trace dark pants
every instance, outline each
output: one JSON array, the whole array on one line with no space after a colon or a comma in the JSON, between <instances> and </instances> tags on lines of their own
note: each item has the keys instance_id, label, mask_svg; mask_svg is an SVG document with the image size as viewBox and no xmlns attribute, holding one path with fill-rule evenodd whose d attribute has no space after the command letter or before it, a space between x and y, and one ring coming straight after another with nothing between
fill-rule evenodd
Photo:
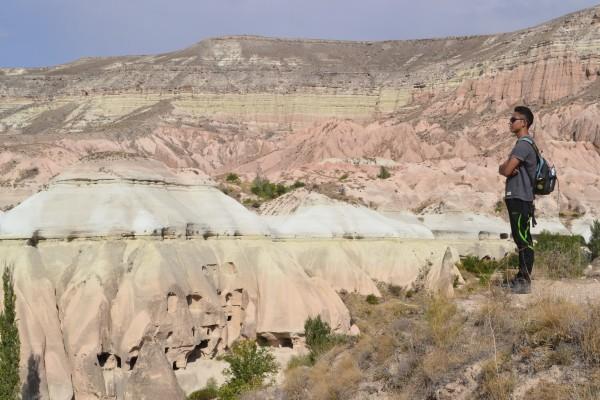
<instances>
[{"instance_id":1,"label":"dark pants","mask_svg":"<svg viewBox=\"0 0 600 400\"><path fill-rule=\"evenodd\" d=\"M533 242L530 230L530 224L534 214L533 202L529 202L518 199L505 199L510 221L512 236L517 246L519 254L519 271L515 279L521 279L530 282L534 261L534 257Z\"/></svg>"}]
</instances>

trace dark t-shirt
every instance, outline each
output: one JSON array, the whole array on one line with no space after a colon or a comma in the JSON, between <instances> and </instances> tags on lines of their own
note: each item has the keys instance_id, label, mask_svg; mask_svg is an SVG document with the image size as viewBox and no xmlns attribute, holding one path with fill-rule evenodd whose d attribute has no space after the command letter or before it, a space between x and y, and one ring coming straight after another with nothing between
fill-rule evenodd
<instances>
[{"instance_id":1,"label":"dark t-shirt","mask_svg":"<svg viewBox=\"0 0 600 400\"><path fill-rule=\"evenodd\" d=\"M537 158L535 150L531 144L523 140L518 140L508 157L516 157L520 162L518 168L519 174L506 178L505 199L514 198L526 201L534 201L533 184L537 163Z\"/></svg>"}]
</instances>

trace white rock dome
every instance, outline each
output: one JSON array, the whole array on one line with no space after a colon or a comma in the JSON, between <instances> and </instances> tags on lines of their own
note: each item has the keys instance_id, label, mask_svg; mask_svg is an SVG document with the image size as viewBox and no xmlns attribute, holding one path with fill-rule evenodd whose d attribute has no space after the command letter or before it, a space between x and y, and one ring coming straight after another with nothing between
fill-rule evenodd
<instances>
[{"instance_id":1,"label":"white rock dome","mask_svg":"<svg viewBox=\"0 0 600 400\"><path fill-rule=\"evenodd\" d=\"M273 236L279 237L348 238L409 238L432 239L435 238L430 230L418 222L400 221L389 218L371 209L334 200L320 194L301 189L285 195L278 199L273 203L263 208L263 217L271 229Z\"/></svg>"},{"instance_id":2,"label":"white rock dome","mask_svg":"<svg viewBox=\"0 0 600 400\"><path fill-rule=\"evenodd\" d=\"M4 215L0 223L0 238L28 238L35 235L45 238L64 238L124 235L178 235L230 236L269 235L268 229L258 216L249 211L236 201L219 191L205 174L196 169L172 170L155 160L130 158L124 159L83 162L74 166L52 180L48 188L30 197Z\"/></svg>"}]
</instances>

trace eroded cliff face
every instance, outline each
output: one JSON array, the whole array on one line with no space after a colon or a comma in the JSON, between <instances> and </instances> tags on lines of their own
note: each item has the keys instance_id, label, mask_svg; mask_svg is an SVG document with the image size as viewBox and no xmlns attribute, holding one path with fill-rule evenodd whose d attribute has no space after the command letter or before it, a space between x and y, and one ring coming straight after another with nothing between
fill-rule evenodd
<instances>
[{"instance_id":1,"label":"eroded cliff face","mask_svg":"<svg viewBox=\"0 0 600 400\"><path fill-rule=\"evenodd\" d=\"M24 393L35 391L44 399L118 399L162 398L181 398L181 385L192 391L201 388L212 363L223 368L215 358L239 338L258 339L261 343L277 347L302 348L304 322L308 316L321 315L337 332L348 333L351 327L349 312L333 289L380 295L373 280L396 284L406 288L425 289L450 294L455 277L457 254L440 241L434 243L386 241L305 241L290 243L243 239L204 240L200 239L141 239L44 241L33 247L21 242L0 242L0 265L14 266L18 313L22 347Z\"/></svg>"},{"instance_id":2,"label":"eroded cliff face","mask_svg":"<svg viewBox=\"0 0 600 400\"><path fill-rule=\"evenodd\" d=\"M109 125L126 116L164 112L185 121L186 117L212 119L245 123L267 123L272 127L289 128L323 117L350 117L358 119L372 119L379 114L402 110L408 103L415 104L427 97L450 91L459 97L473 91L473 96L501 100L549 103L574 94L594 82L598 73L600 37L598 30L598 9L594 8L540 26L510 34L410 41L350 42L275 39L256 37L229 37L206 40L184 50L153 56L90 58L55 67L31 70L3 70L0 90L5 99L3 107L12 117L4 121L4 132L24 130L41 131L52 126L32 126L30 117L35 114L50 119L64 132ZM45 116L38 113L43 109L49 113Z\"/></svg>"},{"instance_id":3,"label":"eroded cliff face","mask_svg":"<svg viewBox=\"0 0 600 400\"><path fill-rule=\"evenodd\" d=\"M349 312L337 293L342 290L367 295L380 295L376 282L396 285L407 290L423 290L452 297L454 281L462 279L455 265L459 252L500 257L514 247L508 241L462 242L435 241L431 232L417 222L396 222L372 210L336 203L319 211L319 218L330 234L304 229L316 217L299 212L286 224L267 222L215 188L213 182L196 169L172 170L154 160L114 157L109 161L87 160L55 177L48 187L0 216L0 268L14 268L21 347L23 397L49 399L130 399L183 398L183 394L203 387L211 373L219 376L225 365L216 358L240 338L258 339L262 344L295 352L304 347L304 321L319 314L338 333L353 333ZM281 225L293 240L286 241L273 235ZM304 194L321 202L332 202L319 196Z\"/></svg>"},{"instance_id":4,"label":"eroded cliff face","mask_svg":"<svg viewBox=\"0 0 600 400\"><path fill-rule=\"evenodd\" d=\"M427 208L491 212L502 194L502 181L496 174L496 165L507 153L514 139L507 131L506 119L514 105L524 103L532 107L538 119L533 128L542 148L558 166L563 178L561 210L597 215L600 196L594 188L599 182L600 110L598 103L600 63L600 10L597 6L530 29L500 35L408 41L352 42L235 37L205 40L190 48L160 55L84 59L51 68L0 70L0 170L2 174L0 207L7 208L18 203L78 159L99 152L127 152L158 159L171 166L200 168L212 176L233 170L253 177L258 171L274 179L302 178L308 181L337 183L342 171L356 172L341 189L376 206L419 211ZM417 188L399 178L392 184L375 184L369 179L383 162L395 169L394 177L416 174L420 180L445 183L444 193L452 193L467 202L444 201L436 184ZM559 202L550 199L540 209L556 215ZM324 168L332 173L319 173Z\"/></svg>"}]
</instances>

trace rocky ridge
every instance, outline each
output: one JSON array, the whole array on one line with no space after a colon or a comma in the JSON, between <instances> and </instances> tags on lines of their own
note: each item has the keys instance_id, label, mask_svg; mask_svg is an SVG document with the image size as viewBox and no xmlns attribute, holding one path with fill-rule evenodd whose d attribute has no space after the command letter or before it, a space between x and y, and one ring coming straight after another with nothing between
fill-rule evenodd
<instances>
[{"instance_id":1,"label":"rocky ridge","mask_svg":"<svg viewBox=\"0 0 600 400\"><path fill-rule=\"evenodd\" d=\"M312 183L328 182L373 206L414 211L477 211L490 214L501 197L502 180L496 174L496 164L505 157L514 139L506 131L505 119L515 104L526 103L536 111L535 138L562 174L561 198L544 199L539 212L555 216L560 211L598 216L599 149L600 132L597 99L600 65L600 10L596 6L526 30L498 35L408 41L348 42L241 37L212 38L180 51L158 55L82 59L72 63L40 69L7 69L0 71L0 170L3 174L0 200L4 209L14 206L80 158L103 152L127 152L161 160L172 167L197 167L213 177L233 170L250 179L260 172L273 179L303 179ZM383 183L373 179L381 162L392 167L394 178ZM349 172L349 180L340 183L339 178Z\"/></svg>"}]
</instances>

